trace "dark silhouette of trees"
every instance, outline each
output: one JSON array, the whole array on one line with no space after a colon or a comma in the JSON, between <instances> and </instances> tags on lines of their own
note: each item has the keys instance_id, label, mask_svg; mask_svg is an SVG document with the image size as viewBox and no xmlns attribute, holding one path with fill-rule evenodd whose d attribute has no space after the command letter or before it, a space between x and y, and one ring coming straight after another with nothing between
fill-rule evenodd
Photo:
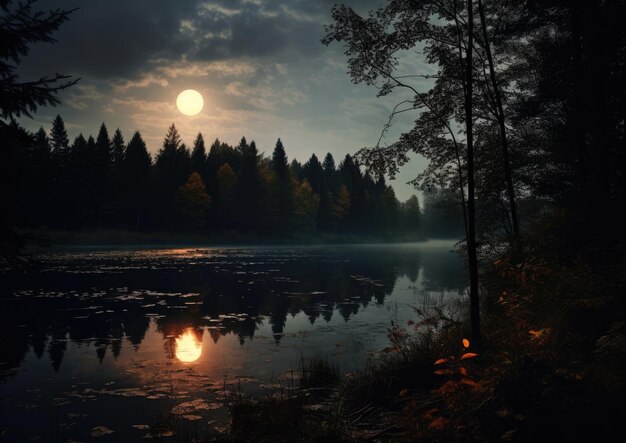
<instances>
[{"instance_id":1,"label":"dark silhouette of trees","mask_svg":"<svg viewBox=\"0 0 626 443\"><path fill-rule=\"evenodd\" d=\"M207 157L204 141L202 134L199 132L194 142L191 156L192 170L195 172L203 173L206 167Z\"/></svg>"},{"instance_id":2,"label":"dark silhouette of trees","mask_svg":"<svg viewBox=\"0 0 626 443\"><path fill-rule=\"evenodd\" d=\"M293 208L293 198L292 179L289 168L288 161L283 144L279 138L276 143L272 156L271 166L273 171L276 176L277 210L276 220L278 229L289 229L291 221L290 218Z\"/></svg>"},{"instance_id":3,"label":"dark silhouette of trees","mask_svg":"<svg viewBox=\"0 0 626 443\"><path fill-rule=\"evenodd\" d=\"M232 228L234 215L236 208L236 190L238 186L238 180L236 174L228 163L224 163L220 167L217 173L217 178L219 197L217 204L217 213L218 225L223 228Z\"/></svg>"},{"instance_id":4,"label":"dark silhouette of trees","mask_svg":"<svg viewBox=\"0 0 626 443\"><path fill-rule=\"evenodd\" d=\"M154 190L156 194L153 218L157 216L162 217L164 227L172 228L176 226L178 217L177 210L177 194L179 186L184 184L191 172L191 160L189 151L182 142L179 134L174 124L172 124L169 129L164 139L162 147L156 155L154 172L155 178L155 186Z\"/></svg>"},{"instance_id":5,"label":"dark silhouette of trees","mask_svg":"<svg viewBox=\"0 0 626 443\"><path fill-rule=\"evenodd\" d=\"M216 230L279 237L317 234L362 236L383 239L423 239L419 224L419 204L401 204L381 175L375 180L348 155L337 169L331 153L326 155L322 165L315 154L302 166L295 160L289 163L283 142L278 138L270 159L258 152L255 142L243 138L236 148L215 139L207 156L201 134L196 137L192 153L187 149L174 125L170 126L153 162L139 131L134 133L127 145L119 128L111 138L104 122L99 128L97 137L78 135L70 146L63 118L56 116L49 140L43 128L34 134L23 133L23 156L10 162L14 175L32 178L15 187L14 197L19 202L20 226L32 228L80 229L111 228L134 231L165 230L188 230L210 234ZM233 169L231 161L239 167Z\"/></svg>"},{"instance_id":6,"label":"dark silhouette of trees","mask_svg":"<svg viewBox=\"0 0 626 443\"><path fill-rule=\"evenodd\" d=\"M124 197L121 203L123 208L125 225L133 228L138 231L143 227L143 221L146 216L146 207L150 183L152 161L147 149L146 145L138 131L136 131L125 149L125 153L121 168L121 178L120 189L122 189Z\"/></svg>"}]
</instances>

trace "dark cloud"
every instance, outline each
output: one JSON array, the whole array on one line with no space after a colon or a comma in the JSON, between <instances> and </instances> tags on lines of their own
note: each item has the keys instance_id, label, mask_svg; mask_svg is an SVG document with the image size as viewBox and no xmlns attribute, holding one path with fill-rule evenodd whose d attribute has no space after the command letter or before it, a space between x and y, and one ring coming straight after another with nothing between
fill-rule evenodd
<instances>
[{"instance_id":1,"label":"dark cloud","mask_svg":"<svg viewBox=\"0 0 626 443\"><path fill-rule=\"evenodd\" d=\"M180 22L184 17L192 15L196 7L196 1L138 0L129 1L121 0L42 0L35 3L37 9L79 9L72 14L70 20L64 24L56 35L58 43L37 45L23 64L22 73L41 73L42 69L55 72L67 72L79 75L103 78L114 76L128 76L145 66L147 60L157 57L172 57L186 45L178 38Z\"/></svg>"},{"instance_id":2,"label":"dark cloud","mask_svg":"<svg viewBox=\"0 0 626 443\"><path fill-rule=\"evenodd\" d=\"M318 56L324 50L319 41L322 34L322 27L328 20L334 0L313 1L309 0L280 1L274 0L247 1L241 0L215 1L187 0L39 0L34 6L39 9L78 9L56 35L58 44L42 44L34 47L31 56L24 61L21 72L26 75L38 75L44 72L61 72L104 79L113 77L130 78L150 68L150 62L155 59L168 60L213 61L246 57L257 58L286 57L290 59ZM353 1L361 8L376 2Z\"/></svg>"}]
</instances>

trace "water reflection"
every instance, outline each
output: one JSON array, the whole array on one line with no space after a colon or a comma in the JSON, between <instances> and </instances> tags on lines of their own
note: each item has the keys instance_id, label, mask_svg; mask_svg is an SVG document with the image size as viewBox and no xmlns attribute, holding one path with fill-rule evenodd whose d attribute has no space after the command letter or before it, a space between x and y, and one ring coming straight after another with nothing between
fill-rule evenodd
<instances>
[{"instance_id":1,"label":"water reflection","mask_svg":"<svg viewBox=\"0 0 626 443\"><path fill-rule=\"evenodd\" d=\"M187 363L193 362L199 359L202 353L202 335L201 330L198 334L194 328L187 328L183 334L175 338L175 356L179 361Z\"/></svg>"},{"instance_id":2,"label":"water reflection","mask_svg":"<svg viewBox=\"0 0 626 443\"><path fill-rule=\"evenodd\" d=\"M274 343L279 343L289 319L303 313L311 325L328 324L337 315L347 322L370 304L382 305L402 277L413 285L420 280L420 288L432 291L457 291L465 285L459 258L449 252L451 243L440 247L390 246L314 248L197 249L83 252L52 254L42 257L43 266L36 274L3 274L0 332L1 348L0 375L13 372L30 350L40 359L46 351L54 371L60 370L68 341L92 345L101 363L109 352L116 360L126 340L136 351L144 340L151 320L155 322L163 338L181 335L188 326L198 331L206 330L215 344L224 336L234 334L242 345L264 325L269 325Z\"/></svg>"},{"instance_id":3,"label":"water reflection","mask_svg":"<svg viewBox=\"0 0 626 443\"><path fill-rule=\"evenodd\" d=\"M49 254L41 257L41 268L28 274L6 273L0 277L0 396L0 429L10 428L13 435L6 441L27 441L38 428L43 436L50 427L61 426L63 437L56 440L83 440L93 426L105 425L115 430L118 441L135 441L142 437L135 425L149 424L153 416L174 405L184 421L220 410L225 377L243 377L259 386L274 381L299 363L301 356L322 354L339 362L347 371L362 365L370 353L387 345L386 331L391 324L404 324L414 316L409 306L421 306L427 290L440 300L457 297L464 287L464 276L458 256L450 253L451 243L441 245L349 246L302 248L198 248L155 250L85 251ZM61 425L49 418L60 416Z\"/></svg>"}]
</instances>

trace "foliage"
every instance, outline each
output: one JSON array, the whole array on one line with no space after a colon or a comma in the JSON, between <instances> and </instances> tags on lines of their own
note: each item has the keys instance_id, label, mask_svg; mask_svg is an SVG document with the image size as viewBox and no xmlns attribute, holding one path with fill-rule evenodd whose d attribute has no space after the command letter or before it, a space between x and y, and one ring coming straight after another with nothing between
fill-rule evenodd
<instances>
[{"instance_id":1,"label":"foliage","mask_svg":"<svg viewBox=\"0 0 626 443\"><path fill-rule=\"evenodd\" d=\"M207 193L201 177L198 172L193 172L189 177L186 183L179 187L178 197L180 206L180 212L186 225L192 227L197 228L204 227L206 220L206 213L210 206L211 202L211 198Z\"/></svg>"},{"instance_id":2,"label":"foliage","mask_svg":"<svg viewBox=\"0 0 626 443\"><path fill-rule=\"evenodd\" d=\"M23 82L19 78L16 71L23 57L30 52L30 45L39 42L55 42L52 36L68 18L73 11L60 10L38 11L33 10L34 0L15 3L11 0L1 0L0 5L0 60L0 118L7 120L12 120L16 117L24 116L31 117L37 111L38 107L59 104L58 92L77 83L78 79L70 80L70 76L58 74L51 76L43 76L36 80Z\"/></svg>"}]
</instances>

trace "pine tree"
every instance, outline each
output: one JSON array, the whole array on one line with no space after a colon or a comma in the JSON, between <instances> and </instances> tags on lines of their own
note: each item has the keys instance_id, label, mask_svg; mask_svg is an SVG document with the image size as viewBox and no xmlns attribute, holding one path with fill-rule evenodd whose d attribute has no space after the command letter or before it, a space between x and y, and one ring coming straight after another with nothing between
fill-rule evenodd
<instances>
[{"instance_id":1,"label":"pine tree","mask_svg":"<svg viewBox=\"0 0 626 443\"><path fill-rule=\"evenodd\" d=\"M119 128L117 128L114 134L112 141L112 160L114 165L121 165L124 158L125 144L123 136Z\"/></svg>"},{"instance_id":2,"label":"pine tree","mask_svg":"<svg viewBox=\"0 0 626 443\"><path fill-rule=\"evenodd\" d=\"M217 178L219 194L219 198L217 210L217 214L219 219L219 224L223 227L232 228L232 221L236 207L236 190L238 186L238 181L237 177L229 163L224 163L219 169L217 173Z\"/></svg>"},{"instance_id":3,"label":"pine tree","mask_svg":"<svg viewBox=\"0 0 626 443\"><path fill-rule=\"evenodd\" d=\"M110 205L111 197L111 179L112 145L106 125L102 123L96 139L96 161L92 172L95 183L95 195L97 204L98 218L98 226L102 227L106 217L113 213L113 209Z\"/></svg>"},{"instance_id":4,"label":"pine tree","mask_svg":"<svg viewBox=\"0 0 626 443\"><path fill-rule=\"evenodd\" d=\"M138 231L142 228L145 216L151 168L151 158L145 143L142 138L140 132L136 131L125 150L125 154L122 166L122 188L124 191L124 198L123 200L127 223Z\"/></svg>"},{"instance_id":5,"label":"pine tree","mask_svg":"<svg viewBox=\"0 0 626 443\"><path fill-rule=\"evenodd\" d=\"M407 233L411 234L415 234L420 232L421 224L421 212L418 198L413 194L402 206L402 230Z\"/></svg>"},{"instance_id":6,"label":"pine tree","mask_svg":"<svg viewBox=\"0 0 626 443\"><path fill-rule=\"evenodd\" d=\"M284 147L282 142L279 137L276 143L272 156L272 160L271 165L277 179L277 222L276 229L281 230L287 229L290 225L290 217L293 205L292 193L288 162Z\"/></svg>"},{"instance_id":7,"label":"pine tree","mask_svg":"<svg viewBox=\"0 0 626 443\"><path fill-rule=\"evenodd\" d=\"M52 128L50 135L50 140L53 154L58 164L61 165L65 164L67 160L68 154L69 141L64 122L60 115L57 115L53 121Z\"/></svg>"},{"instance_id":8,"label":"pine tree","mask_svg":"<svg viewBox=\"0 0 626 443\"><path fill-rule=\"evenodd\" d=\"M243 137L238 149L242 154L241 167L239 174L238 199L240 203L238 207L239 216L238 221L243 228L250 229L255 229L257 226L258 217L261 210L260 201L262 197L258 172L258 162L256 145L253 140L248 146Z\"/></svg>"},{"instance_id":9,"label":"pine tree","mask_svg":"<svg viewBox=\"0 0 626 443\"><path fill-rule=\"evenodd\" d=\"M275 172L278 179L281 184L286 183L288 179L288 170L289 172L288 162L284 147L282 142L280 138L278 138L272 156L272 168Z\"/></svg>"},{"instance_id":10,"label":"pine tree","mask_svg":"<svg viewBox=\"0 0 626 443\"><path fill-rule=\"evenodd\" d=\"M194 142L191 158L192 166L192 170L196 172L203 174L206 166L207 157L204 140L202 134L199 132Z\"/></svg>"},{"instance_id":11,"label":"pine tree","mask_svg":"<svg viewBox=\"0 0 626 443\"><path fill-rule=\"evenodd\" d=\"M176 225L175 212L176 214L176 198L179 186L185 183L191 172L191 161L189 151L182 142L179 134L174 124L169 127L167 134L164 139L162 147L157 154L155 162L155 191L159 197L155 202L155 210L163 216L160 219L165 227L170 227Z\"/></svg>"},{"instance_id":12,"label":"pine tree","mask_svg":"<svg viewBox=\"0 0 626 443\"><path fill-rule=\"evenodd\" d=\"M327 186L331 194L336 194L338 191L339 183L337 179L337 173L334 158L330 152L325 155L325 157L322 165Z\"/></svg>"}]
</instances>

